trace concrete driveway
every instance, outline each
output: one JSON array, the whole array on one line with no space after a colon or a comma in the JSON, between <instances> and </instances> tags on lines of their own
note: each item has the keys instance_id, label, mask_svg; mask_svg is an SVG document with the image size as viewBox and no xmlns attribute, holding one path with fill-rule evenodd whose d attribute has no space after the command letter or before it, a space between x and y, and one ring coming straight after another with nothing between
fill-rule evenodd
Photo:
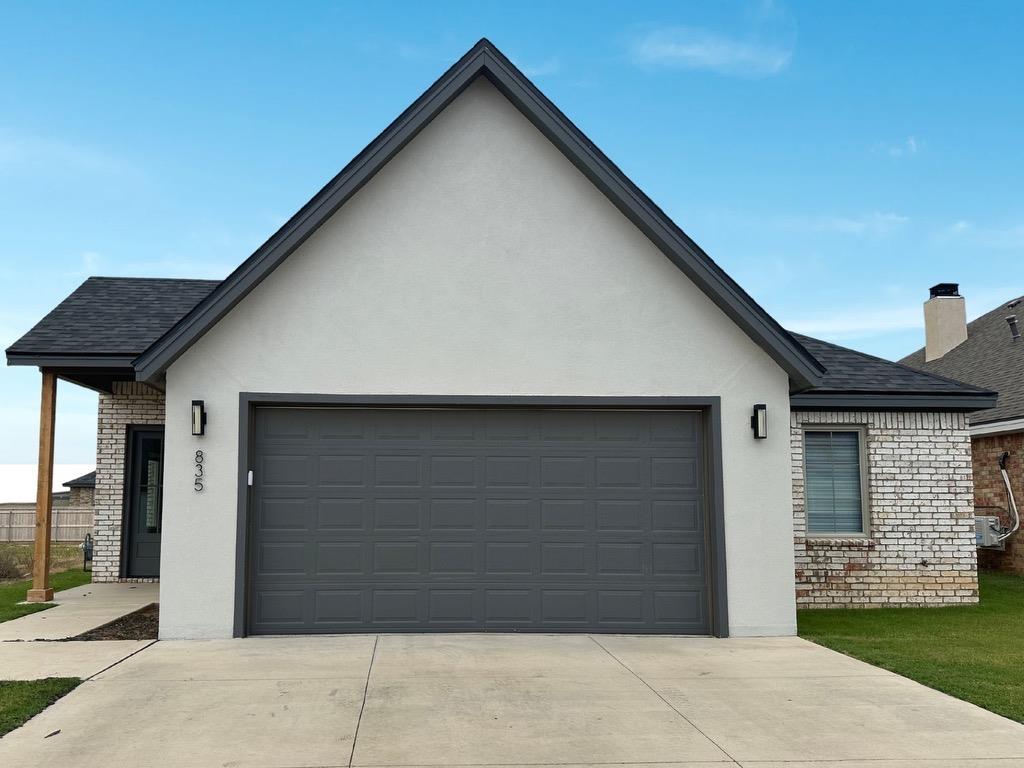
<instances>
[{"instance_id":1,"label":"concrete driveway","mask_svg":"<svg viewBox=\"0 0 1024 768\"><path fill-rule=\"evenodd\" d=\"M516 635L385 635L367 636L263 638L228 641L158 642L99 674L20 729L0 740L0 764L7 768L38 766L288 766L649 766L701 768L736 765L770 768L1003 768L1024 766L1024 726L795 638L731 640L656 637Z\"/></svg>"}]
</instances>

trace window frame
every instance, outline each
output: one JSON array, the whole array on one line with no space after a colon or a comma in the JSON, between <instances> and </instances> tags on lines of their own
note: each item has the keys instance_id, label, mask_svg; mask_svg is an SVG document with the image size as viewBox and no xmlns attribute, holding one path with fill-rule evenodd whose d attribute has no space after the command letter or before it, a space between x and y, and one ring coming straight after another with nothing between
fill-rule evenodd
<instances>
[{"instance_id":1,"label":"window frame","mask_svg":"<svg viewBox=\"0 0 1024 768\"><path fill-rule=\"evenodd\" d=\"M864 425L838 424L803 424L802 428L803 500L804 522L804 535L805 539L825 540L848 539L871 539L871 509L870 486L868 478L867 429ZM861 496L861 510L862 532L848 532L812 533L809 529L810 514L808 500L807 463L808 457L806 434L810 432L853 432L857 434L858 444L858 456Z\"/></svg>"}]
</instances>

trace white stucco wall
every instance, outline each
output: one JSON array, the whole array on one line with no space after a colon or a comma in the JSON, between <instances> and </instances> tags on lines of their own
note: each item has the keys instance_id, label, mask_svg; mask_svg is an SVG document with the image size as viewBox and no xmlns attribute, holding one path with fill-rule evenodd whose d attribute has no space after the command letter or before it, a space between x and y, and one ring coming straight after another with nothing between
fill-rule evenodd
<instances>
[{"instance_id":1,"label":"white stucco wall","mask_svg":"<svg viewBox=\"0 0 1024 768\"><path fill-rule=\"evenodd\" d=\"M162 564L161 629L162 637L230 637L233 621L239 392L624 396L629 395L719 395L722 399L730 627L733 635L790 634L795 629L787 375L651 244L486 80L476 82L294 254L171 367L167 374L165 505ZM209 414L208 435L199 439L190 436L188 410L192 398L204 398ZM748 419L755 402L767 402L771 429L767 441L753 440ZM198 447L206 453L206 489L193 492L193 455Z\"/></svg>"}]
</instances>

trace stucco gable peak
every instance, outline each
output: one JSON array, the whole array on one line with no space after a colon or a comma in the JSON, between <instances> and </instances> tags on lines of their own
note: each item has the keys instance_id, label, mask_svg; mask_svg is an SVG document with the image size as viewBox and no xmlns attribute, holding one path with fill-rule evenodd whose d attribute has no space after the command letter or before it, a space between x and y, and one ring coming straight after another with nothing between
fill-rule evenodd
<instances>
[{"instance_id":1,"label":"stucco gable peak","mask_svg":"<svg viewBox=\"0 0 1024 768\"><path fill-rule=\"evenodd\" d=\"M693 282L789 374L794 390L816 385L825 368L741 288L570 121L495 45L485 38L478 42L400 115L286 223L202 301L133 362L138 380L157 379L167 367L212 327L323 224L445 108L479 77L485 77Z\"/></svg>"}]
</instances>

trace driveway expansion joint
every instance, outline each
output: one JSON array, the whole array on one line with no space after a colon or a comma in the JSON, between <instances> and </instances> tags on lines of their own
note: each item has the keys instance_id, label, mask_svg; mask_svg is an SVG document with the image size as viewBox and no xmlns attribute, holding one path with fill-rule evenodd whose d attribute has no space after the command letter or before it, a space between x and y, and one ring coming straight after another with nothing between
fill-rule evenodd
<instances>
[{"instance_id":1,"label":"driveway expansion joint","mask_svg":"<svg viewBox=\"0 0 1024 768\"><path fill-rule=\"evenodd\" d=\"M632 675L654 694L681 718L729 758L734 765L742 767L738 760L700 728L637 673L612 653L592 635L588 635L589 639L621 666Z\"/></svg>"},{"instance_id":2,"label":"driveway expansion joint","mask_svg":"<svg viewBox=\"0 0 1024 768\"><path fill-rule=\"evenodd\" d=\"M144 646L136 650L95 673L87 678L84 679L83 682L90 682L95 680L98 676L147 649L151 647L159 641L157 640L153 640Z\"/></svg>"},{"instance_id":3,"label":"driveway expansion joint","mask_svg":"<svg viewBox=\"0 0 1024 768\"><path fill-rule=\"evenodd\" d=\"M353 764L357 740L360 726L367 699L369 684L377 649L380 639L379 633L375 638L370 661L367 672L362 699L356 724L353 735L352 744L348 764L348 768L352 768Z\"/></svg>"}]
</instances>

